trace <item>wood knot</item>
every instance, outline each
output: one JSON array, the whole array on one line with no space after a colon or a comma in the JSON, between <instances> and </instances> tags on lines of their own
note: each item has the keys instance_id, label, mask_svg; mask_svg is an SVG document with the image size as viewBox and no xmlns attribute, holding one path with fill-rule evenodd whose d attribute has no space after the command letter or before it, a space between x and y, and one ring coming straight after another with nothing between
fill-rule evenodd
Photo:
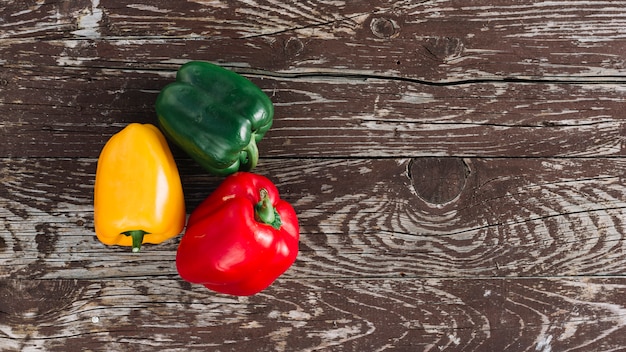
<instances>
[{"instance_id":1,"label":"wood knot","mask_svg":"<svg viewBox=\"0 0 626 352\"><path fill-rule=\"evenodd\" d=\"M285 42L284 47L284 52L286 57L295 57L297 56L303 51L304 47L304 43L299 39L295 37L291 37Z\"/></svg>"},{"instance_id":2,"label":"wood knot","mask_svg":"<svg viewBox=\"0 0 626 352\"><path fill-rule=\"evenodd\" d=\"M466 181L471 171L469 167L463 159L459 158L445 158L430 157L426 158L419 158L411 160L408 167L408 172L415 191L419 197L428 203L435 205L444 205L458 199L466 184Z\"/></svg>"},{"instance_id":3,"label":"wood knot","mask_svg":"<svg viewBox=\"0 0 626 352\"><path fill-rule=\"evenodd\" d=\"M1 315L3 319L3 323L6 321L10 325L19 326L29 321L39 322L48 319L53 321L64 316L73 305L80 300L86 286L76 280L21 280L3 280L0 284L0 307L2 307ZM44 334L45 337L45 331L38 331L38 334Z\"/></svg>"},{"instance_id":4,"label":"wood knot","mask_svg":"<svg viewBox=\"0 0 626 352\"><path fill-rule=\"evenodd\" d=\"M426 55L435 61L445 63L447 63L462 56L465 49L464 45L461 39L452 37L428 37L423 45L423 49L426 51Z\"/></svg>"},{"instance_id":5,"label":"wood knot","mask_svg":"<svg viewBox=\"0 0 626 352\"><path fill-rule=\"evenodd\" d=\"M370 28L373 34L377 37L383 39L387 39L392 38L398 36L399 32L399 27L396 21L386 18L373 18L370 23Z\"/></svg>"}]
</instances>

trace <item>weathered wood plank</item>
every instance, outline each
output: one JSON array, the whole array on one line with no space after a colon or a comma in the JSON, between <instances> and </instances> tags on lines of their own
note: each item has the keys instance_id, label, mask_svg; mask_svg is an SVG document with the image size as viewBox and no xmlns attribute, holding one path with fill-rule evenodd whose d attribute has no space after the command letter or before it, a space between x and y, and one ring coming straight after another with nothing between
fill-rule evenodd
<instances>
[{"instance_id":1,"label":"weathered wood plank","mask_svg":"<svg viewBox=\"0 0 626 352\"><path fill-rule=\"evenodd\" d=\"M104 141L127 121L154 121L152 106L157 92L172 78L177 65L191 58L225 62L250 76L271 95L278 108L276 126L268 136L265 147L268 157L399 157L438 156L488 157L523 156L595 156L622 155L624 127L621 112L624 101L624 36L621 16L616 16L624 1L581 2L474 2L470 5L459 1L337 4L264 3L155 1L149 5L126 1L82 1L70 3L14 2L3 7L3 32L0 38L0 112L13 118L0 124L0 157L95 157ZM573 28L588 28L593 30L572 32Z\"/></svg>"},{"instance_id":2,"label":"weathered wood plank","mask_svg":"<svg viewBox=\"0 0 626 352\"><path fill-rule=\"evenodd\" d=\"M621 159L462 159L418 158L381 160L300 160L261 159L258 172L274 179L286 200L294 204L302 226L301 251L297 264L286 274L288 278L447 277L626 275L625 243L626 187L623 180L626 163ZM93 231L92 185L96 159L3 159L0 195L0 215L2 244L0 276L7 278L107 278L161 276L177 276L173 262L177 239L158 246L146 246L140 256L134 255L126 248L106 247L96 240ZM189 211L216 187L220 179L208 176L188 159L179 161Z\"/></svg>"},{"instance_id":3,"label":"weathered wood plank","mask_svg":"<svg viewBox=\"0 0 626 352\"><path fill-rule=\"evenodd\" d=\"M342 351L427 351L450 350L479 351L513 351L618 350L626 343L625 278L554 278L550 279L476 280L453 279L337 280L281 280L259 295L243 298L213 294L202 287L190 287L177 280L3 280L0 284L0 343L5 351L33 351L129 350L138 351L204 351L208 349L223 351L312 351L319 350ZM25 304L14 305L15 300L19 300Z\"/></svg>"},{"instance_id":4,"label":"weathered wood plank","mask_svg":"<svg viewBox=\"0 0 626 352\"><path fill-rule=\"evenodd\" d=\"M624 120L622 115L626 92L616 84L480 83L445 86L432 86L395 80L352 78L309 77L293 78L256 75L250 77L270 95L276 106L275 124L260 146L264 155L271 157L332 157L347 158L443 156L477 157L598 156L623 155ZM155 72L89 69L51 69L47 71L33 71L5 74L5 85L0 87L0 108L4 115L13 117L0 123L0 156L17 157L96 157L108 138L130 122L156 122L153 104L160 89L173 80L174 71Z\"/></svg>"},{"instance_id":5,"label":"weathered wood plank","mask_svg":"<svg viewBox=\"0 0 626 352\"><path fill-rule=\"evenodd\" d=\"M599 75L609 79L623 79L626 20L621 15L626 2L621 0L597 1L474 1L470 4L463 0L427 1L316 2L303 4L297 1L152 1L148 4L135 1L108 0L94 1L83 0L71 3L22 2L5 5L1 55L6 66L36 61L39 67L49 65L112 67L138 67L173 64L188 58L233 62L273 71L292 72L324 71L329 72L363 72L436 81L453 81L474 78L536 77L558 79L575 77L596 79Z\"/></svg>"}]
</instances>

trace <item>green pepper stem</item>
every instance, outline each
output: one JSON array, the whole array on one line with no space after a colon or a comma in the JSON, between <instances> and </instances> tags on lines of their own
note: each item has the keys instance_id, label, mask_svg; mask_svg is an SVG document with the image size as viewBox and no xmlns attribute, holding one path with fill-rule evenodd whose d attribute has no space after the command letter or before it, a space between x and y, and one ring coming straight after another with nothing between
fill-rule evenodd
<instances>
[{"instance_id":1,"label":"green pepper stem","mask_svg":"<svg viewBox=\"0 0 626 352\"><path fill-rule=\"evenodd\" d=\"M253 134L251 138L250 142L243 150L242 156L240 162L241 162L239 170L242 171L249 171L255 168L258 162L259 154L254 134Z\"/></svg>"},{"instance_id":2,"label":"green pepper stem","mask_svg":"<svg viewBox=\"0 0 626 352\"><path fill-rule=\"evenodd\" d=\"M148 234L150 233L142 230L131 230L121 233L132 238L132 252L135 253L140 251L141 245L142 244L144 235Z\"/></svg>"},{"instance_id":3,"label":"green pepper stem","mask_svg":"<svg viewBox=\"0 0 626 352\"><path fill-rule=\"evenodd\" d=\"M271 226L278 230L282 224L279 213L276 209L272 204L266 189L260 189L260 196L261 200L255 205L255 218L260 222Z\"/></svg>"}]
</instances>

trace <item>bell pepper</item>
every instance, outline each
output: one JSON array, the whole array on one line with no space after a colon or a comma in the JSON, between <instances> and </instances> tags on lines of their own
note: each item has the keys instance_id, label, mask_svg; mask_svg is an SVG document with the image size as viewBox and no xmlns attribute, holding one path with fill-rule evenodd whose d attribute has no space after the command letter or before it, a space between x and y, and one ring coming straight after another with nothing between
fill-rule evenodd
<instances>
[{"instance_id":1,"label":"bell pepper","mask_svg":"<svg viewBox=\"0 0 626 352\"><path fill-rule=\"evenodd\" d=\"M176 165L166 139L155 125L132 123L110 138L102 150L97 165L94 193L94 221L97 238L106 245L132 246L133 253L139 251L142 243L158 244L179 234L184 226L186 215L182 186Z\"/></svg>"},{"instance_id":2,"label":"bell pepper","mask_svg":"<svg viewBox=\"0 0 626 352\"><path fill-rule=\"evenodd\" d=\"M190 215L185 233L180 242L176 257L176 264L179 275L186 281L204 286L217 292L242 296L253 295L268 287L294 263L298 251L299 227L295 211L290 204L280 198L275 185L268 179L260 175L246 172L239 172L227 177L212 194L207 197Z\"/></svg>"},{"instance_id":3,"label":"bell pepper","mask_svg":"<svg viewBox=\"0 0 626 352\"><path fill-rule=\"evenodd\" d=\"M192 61L182 66L177 72L176 81L165 86L158 95L155 105L159 126L165 135L205 169L211 173L223 176L239 171L251 171L256 165L259 158L257 144L272 125L274 110L271 100L261 89L244 77L234 72L210 63L201 61Z\"/></svg>"}]
</instances>

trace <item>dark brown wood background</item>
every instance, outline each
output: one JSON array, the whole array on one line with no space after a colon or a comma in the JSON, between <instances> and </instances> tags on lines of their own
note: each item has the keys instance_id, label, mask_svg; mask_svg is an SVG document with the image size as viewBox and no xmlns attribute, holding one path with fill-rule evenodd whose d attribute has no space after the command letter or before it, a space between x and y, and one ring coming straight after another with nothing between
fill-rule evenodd
<instances>
[{"instance_id":1,"label":"dark brown wood background","mask_svg":"<svg viewBox=\"0 0 626 352\"><path fill-rule=\"evenodd\" d=\"M2 351L332 351L613 351L626 349L626 154L624 150L626 86L626 0L546 1L517 0L345 1L0 0L0 346ZM130 122L155 123L154 100L182 63L192 59L216 62L245 75L266 91L276 105L275 125L260 144L262 158L256 171L275 181L284 198L294 205L301 223L301 252L293 267L262 294L243 298L217 294L179 279L173 262L179 238L160 245L146 245L140 254L98 243L93 231L93 184L97 157L106 140ZM175 148L190 211L219 184L221 178L209 176Z\"/></svg>"}]
</instances>

